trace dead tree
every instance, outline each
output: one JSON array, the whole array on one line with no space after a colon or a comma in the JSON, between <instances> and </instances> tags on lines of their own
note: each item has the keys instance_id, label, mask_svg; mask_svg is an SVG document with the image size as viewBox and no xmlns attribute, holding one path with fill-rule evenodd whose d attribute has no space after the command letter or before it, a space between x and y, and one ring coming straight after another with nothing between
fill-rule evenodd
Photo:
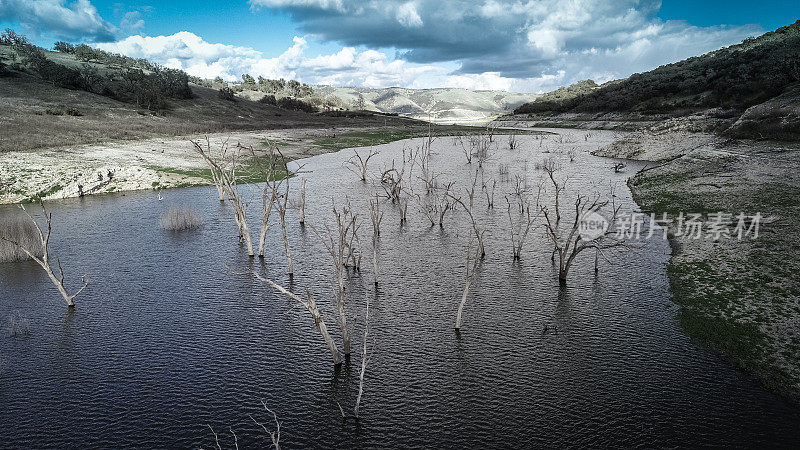
<instances>
[{"instance_id":1,"label":"dead tree","mask_svg":"<svg viewBox=\"0 0 800 450\"><path fill-rule=\"evenodd\" d=\"M267 284L304 307L309 313L313 319L317 328L326 344L331 354L334 365L340 365L342 361L338 348L334 340L330 335L321 313L309 292L304 299L274 282L266 278L255 272L253 272L257 279Z\"/></svg>"},{"instance_id":2,"label":"dead tree","mask_svg":"<svg viewBox=\"0 0 800 450\"><path fill-rule=\"evenodd\" d=\"M362 182L366 182L368 171L368 164L370 159L379 153L371 149L366 157L362 157L357 150L354 150L354 156L349 159L347 168L359 176Z\"/></svg>"},{"instance_id":3,"label":"dead tree","mask_svg":"<svg viewBox=\"0 0 800 450\"><path fill-rule=\"evenodd\" d=\"M493 209L494 205L494 196L497 183L496 180L492 180L491 189L487 186L486 182L482 183L482 189L486 195L487 201L487 205L488 209Z\"/></svg>"},{"instance_id":4,"label":"dead tree","mask_svg":"<svg viewBox=\"0 0 800 450\"><path fill-rule=\"evenodd\" d=\"M369 206L373 232L372 244L373 252L373 262L374 284L378 286L379 278L379 274L377 254L377 246L378 238L380 235L380 226L383 217L383 213L380 209L380 202L376 194L375 200L369 202Z\"/></svg>"},{"instance_id":5,"label":"dead tree","mask_svg":"<svg viewBox=\"0 0 800 450\"><path fill-rule=\"evenodd\" d=\"M280 439L281 427L282 423L279 421L276 413L267 407L266 402L262 401L265 410L271 414L276 425L276 429L274 432L269 430L266 425L257 421L251 415L250 417L256 425L260 426L270 437L272 443L272 447L276 450L280 450ZM234 433L234 439L236 436ZM238 443L236 447L238 448Z\"/></svg>"},{"instance_id":6,"label":"dead tree","mask_svg":"<svg viewBox=\"0 0 800 450\"><path fill-rule=\"evenodd\" d=\"M456 315L455 330L459 332L463 322L463 311L468 297L469 291L474 280L478 264L481 257L480 243L482 240L482 235L475 235L475 229L470 233L466 255L465 274L465 285ZM473 242L477 236L478 248L475 254L473 254Z\"/></svg>"},{"instance_id":7,"label":"dead tree","mask_svg":"<svg viewBox=\"0 0 800 450\"><path fill-rule=\"evenodd\" d=\"M234 213L240 241L246 245L249 256L254 258L254 251L250 232L247 221L247 209L248 205L239 189L237 178L238 151L228 154L227 142L223 143L219 158L213 154L210 143L207 138L205 148L195 141L191 141L194 147L194 151L202 157L222 187L225 195L229 200Z\"/></svg>"},{"instance_id":8,"label":"dead tree","mask_svg":"<svg viewBox=\"0 0 800 450\"><path fill-rule=\"evenodd\" d=\"M514 150L518 148L517 134L513 133L508 136L508 141L509 149L513 151Z\"/></svg>"},{"instance_id":9,"label":"dead tree","mask_svg":"<svg viewBox=\"0 0 800 450\"><path fill-rule=\"evenodd\" d=\"M446 213L452 210L456 203L449 194L451 192L455 182L449 182L445 187L444 194L440 198L438 204L439 224L441 228L444 228L443 224Z\"/></svg>"},{"instance_id":10,"label":"dead tree","mask_svg":"<svg viewBox=\"0 0 800 450\"><path fill-rule=\"evenodd\" d=\"M365 319L363 341L363 348L362 353L361 368L359 376L359 389L354 409L354 415L357 420L359 417L359 411L362 395L363 397L363 390L365 371L371 357L368 353L368 343L369 321L369 299L366 297L365 310Z\"/></svg>"},{"instance_id":11,"label":"dead tree","mask_svg":"<svg viewBox=\"0 0 800 450\"><path fill-rule=\"evenodd\" d=\"M381 176L381 184L386 194L387 198L391 200L394 203L399 203L402 195L402 183L405 172L405 162L400 170L396 169L393 161L391 168L384 170Z\"/></svg>"},{"instance_id":12,"label":"dead tree","mask_svg":"<svg viewBox=\"0 0 800 450\"><path fill-rule=\"evenodd\" d=\"M457 142L461 146L463 154L465 155L467 164L472 164L473 157L474 155L473 151L473 147L471 146L468 148L465 144L463 139L460 135Z\"/></svg>"},{"instance_id":13,"label":"dead tree","mask_svg":"<svg viewBox=\"0 0 800 450\"><path fill-rule=\"evenodd\" d=\"M305 220L306 198L306 185L307 179L302 177L301 184L300 200L299 217L299 222L301 225L305 225Z\"/></svg>"},{"instance_id":14,"label":"dead tree","mask_svg":"<svg viewBox=\"0 0 800 450\"><path fill-rule=\"evenodd\" d=\"M289 187L289 180L288 176L281 182L283 183L277 182L273 185L273 192L277 192L282 183L284 188L282 194L273 196L274 200L275 206L279 215L282 232L285 254L287 260L288 272L290 278L293 278L293 261L291 255L288 239L286 217L286 213L288 209Z\"/></svg>"},{"instance_id":15,"label":"dead tree","mask_svg":"<svg viewBox=\"0 0 800 450\"><path fill-rule=\"evenodd\" d=\"M554 187L555 210L556 216L556 222L561 221L560 195L564 188L565 182L560 183L556 180L555 175L558 170L560 170L560 165L553 158L549 158L541 167L546 172Z\"/></svg>"},{"instance_id":16,"label":"dead tree","mask_svg":"<svg viewBox=\"0 0 800 450\"><path fill-rule=\"evenodd\" d=\"M456 203L462 206L465 211L468 215L473 228L473 232L477 240L477 252L482 260L485 257L484 232L478 223L473 211L474 199L477 183L477 170L476 175L470 190L466 190L467 195L469 198L469 203L464 203L460 197L456 197L453 193L449 192L444 194L448 196Z\"/></svg>"},{"instance_id":17,"label":"dead tree","mask_svg":"<svg viewBox=\"0 0 800 450\"><path fill-rule=\"evenodd\" d=\"M510 235L514 260L520 260L524 243L537 217L531 217L530 206L524 209L526 217L521 219L515 226L511 211L511 203L507 196L506 198L508 207L507 210L510 226ZM538 198L537 200L537 207L538 205Z\"/></svg>"},{"instance_id":18,"label":"dead tree","mask_svg":"<svg viewBox=\"0 0 800 450\"><path fill-rule=\"evenodd\" d=\"M64 272L60 260L56 260L58 271L58 276L51 266L51 260L49 250L49 245L52 229L52 214L47 212L43 202L40 204L46 223L46 232L44 232L38 223L31 214L27 211L23 205L19 205L19 207L29 219L36 230L41 244L34 248L0 234L0 239L8 243L17 248L44 269L50 279L56 287L66 302L69 309L74 308L74 298L78 296L88 285L87 277L85 274L82 278L83 285L78 291L73 294L69 294L64 283Z\"/></svg>"},{"instance_id":19,"label":"dead tree","mask_svg":"<svg viewBox=\"0 0 800 450\"><path fill-rule=\"evenodd\" d=\"M579 195L574 203L574 219L571 225L566 227L561 226L557 220L552 220L550 212L546 206L542 206L540 210L544 213L546 231L554 246L554 252L558 255L559 265L559 282L562 286L566 285L569 271L576 257L583 251L590 248L594 249L601 253L605 250L615 247L624 246L624 242L615 238L611 232L607 230L597 237L589 241L583 240L580 231L582 220L600 211L610 204L612 217L609 223L615 222L621 206L616 206L613 201L601 200L599 194L591 199L587 196Z\"/></svg>"},{"instance_id":20,"label":"dead tree","mask_svg":"<svg viewBox=\"0 0 800 450\"><path fill-rule=\"evenodd\" d=\"M340 211L334 204L333 213L336 223L336 232L332 231L326 224L326 233L324 237L315 227L311 227L323 243L332 259L335 279L334 290L339 321L339 326L342 334L344 355L351 355L351 333L347 321L345 291L345 273L348 261L353 253L353 242L357 233L357 226L356 217L347 205Z\"/></svg>"},{"instance_id":21,"label":"dead tree","mask_svg":"<svg viewBox=\"0 0 800 450\"><path fill-rule=\"evenodd\" d=\"M265 255L266 240L267 232L271 227L270 218L272 210L277 201L278 190L274 189L275 167L274 161L271 157L269 164L263 169L263 173L265 181L262 190L262 216L261 227L259 237L259 248L258 253L259 257L263 259Z\"/></svg>"}]
</instances>

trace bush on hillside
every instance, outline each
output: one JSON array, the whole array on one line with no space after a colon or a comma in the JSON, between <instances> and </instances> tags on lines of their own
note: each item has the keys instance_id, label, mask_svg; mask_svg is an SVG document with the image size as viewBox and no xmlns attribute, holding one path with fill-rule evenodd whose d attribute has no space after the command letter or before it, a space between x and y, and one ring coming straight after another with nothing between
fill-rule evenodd
<instances>
[{"instance_id":1,"label":"bush on hillside","mask_svg":"<svg viewBox=\"0 0 800 450\"><path fill-rule=\"evenodd\" d=\"M315 107L309 103L305 102L301 100L289 97L283 97L277 100L277 106L283 109L293 110L306 112L311 113L316 111Z\"/></svg>"},{"instance_id":2,"label":"bush on hillside","mask_svg":"<svg viewBox=\"0 0 800 450\"><path fill-rule=\"evenodd\" d=\"M63 41L59 41L54 43L54 48L53 46L54 51L55 51L63 53L71 54L75 52L75 46L72 44Z\"/></svg>"},{"instance_id":3,"label":"bush on hillside","mask_svg":"<svg viewBox=\"0 0 800 450\"><path fill-rule=\"evenodd\" d=\"M275 106L277 105L277 101L275 96L270 94L265 95L265 96L258 100L259 103Z\"/></svg>"},{"instance_id":4,"label":"bush on hillside","mask_svg":"<svg viewBox=\"0 0 800 450\"><path fill-rule=\"evenodd\" d=\"M236 102L237 100L234 90L227 86L224 86L219 89L218 93L218 97L221 99L229 101Z\"/></svg>"}]
</instances>

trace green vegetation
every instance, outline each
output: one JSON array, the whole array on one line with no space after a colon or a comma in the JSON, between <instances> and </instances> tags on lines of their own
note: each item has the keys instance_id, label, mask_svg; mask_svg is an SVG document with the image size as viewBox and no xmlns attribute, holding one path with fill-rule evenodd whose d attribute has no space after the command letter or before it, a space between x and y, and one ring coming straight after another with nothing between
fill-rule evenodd
<instances>
[{"instance_id":1,"label":"green vegetation","mask_svg":"<svg viewBox=\"0 0 800 450\"><path fill-rule=\"evenodd\" d=\"M261 168L268 162L263 158L254 158L243 161L241 167L237 167L237 181L242 184L260 183L265 181ZM195 183L184 183L179 187L184 187L194 185L200 185L213 184L212 174L210 169L182 169L158 166L149 166L148 168L157 172L162 173L176 174L186 177L199 179L203 181ZM275 171L273 179L281 179L286 177L287 173L279 164ZM152 187L156 188L160 183L154 182Z\"/></svg>"},{"instance_id":2,"label":"green vegetation","mask_svg":"<svg viewBox=\"0 0 800 450\"><path fill-rule=\"evenodd\" d=\"M608 83L594 90L588 81L557 91L538 100L521 106L515 110L516 114L536 113L549 114L565 113L636 112L647 114L667 113L680 115L704 109L721 107L740 111L780 95L787 87L800 82L800 21L757 38L749 38L742 43L672 64L666 65L645 73L635 74L626 79Z\"/></svg>"},{"instance_id":3,"label":"green vegetation","mask_svg":"<svg viewBox=\"0 0 800 450\"><path fill-rule=\"evenodd\" d=\"M672 237L674 252L667 269L674 301L681 306L677 317L684 332L699 343L724 355L745 369L759 376L768 387L800 400L800 355L796 350L800 345L800 335L790 330L799 312L796 299L800 298L800 262L786 257L799 251L797 239L800 234L800 227L795 218L800 217L800 187L784 183L748 180L739 161L715 158L709 159L676 160L666 167L640 173L629 181L635 200L644 210L660 214L666 212L673 218L680 212L695 213L727 212L732 214L761 212L765 216L785 218L769 225L762 224L758 239L724 240L714 244ZM728 182L717 181L716 187L708 188L707 175L712 170L729 175Z\"/></svg>"},{"instance_id":4,"label":"green vegetation","mask_svg":"<svg viewBox=\"0 0 800 450\"><path fill-rule=\"evenodd\" d=\"M484 128L460 126L442 126L434 125L430 127L394 128L385 131L353 132L343 133L334 137L316 138L313 143L320 148L331 151L336 151L348 148L374 146L401 140L428 136L429 131L433 137L443 136L468 135L487 132ZM541 132L527 132L516 130L506 130L498 129L493 132L498 135L513 133L524 134L541 134Z\"/></svg>"},{"instance_id":5,"label":"green vegetation","mask_svg":"<svg viewBox=\"0 0 800 450\"><path fill-rule=\"evenodd\" d=\"M8 49L2 53L13 61L20 60L12 67L16 72L34 74L43 80L59 87L90 92L108 97L155 111L167 109L169 99L186 99L194 96L188 84L189 78L185 72L173 69L165 68L142 59L135 59L92 48L84 44L76 46L62 42L57 43L56 48L70 57L61 57L31 44L26 38L7 29L0 37L0 46ZM3 76L9 76L13 73L6 68Z\"/></svg>"},{"instance_id":6,"label":"green vegetation","mask_svg":"<svg viewBox=\"0 0 800 450\"><path fill-rule=\"evenodd\" d=\"M54 184L54 185L35 194L28 198L23 200L21 203L35 203L40 201L62 190L64 188L59 184Z\"/></svg>"}]
</instances>

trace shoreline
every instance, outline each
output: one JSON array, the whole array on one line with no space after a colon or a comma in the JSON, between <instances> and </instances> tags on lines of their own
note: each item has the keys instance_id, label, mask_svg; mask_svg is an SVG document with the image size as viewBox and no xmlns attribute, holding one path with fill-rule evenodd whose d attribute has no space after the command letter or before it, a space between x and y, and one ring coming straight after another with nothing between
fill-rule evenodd
<instances>
[{"instance_id":1,"label":"shoreline","mask_svg":"<svg viewBox=\"0 0 800 450\"><path fill-rule=\"evenodd\" d=\"M86 195L142 190L158 190L182 187L213 184L210 173L202 159L194 153L190 140L209 141L214 148L218 148L226 141L232 148L238 144L253 148L257 158L259 151L271 146L278 147L289 161L348 148L366 147L430 134L437 136L480 133L485 131L484 127L446 126L415 123L404 125L267 129L269 130L214 133L148 139L6 152L0 154L0 204L11 204L79 197L79 185ZM494 133L503 134L516 131L497 129Z\"/></svg>"}]
</instances>

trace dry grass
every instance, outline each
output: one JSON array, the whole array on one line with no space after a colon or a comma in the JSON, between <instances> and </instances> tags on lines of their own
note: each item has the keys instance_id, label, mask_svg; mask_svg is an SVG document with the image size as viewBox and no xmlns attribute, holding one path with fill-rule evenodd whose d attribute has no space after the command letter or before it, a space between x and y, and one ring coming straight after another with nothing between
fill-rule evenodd
<instances>
[{"instance_id":1,"label":"dry grass","mask_svg":"<svg viewBox=\"0 0 800 450\"><path fill-rule=\"evenodd\" d=\"M0 263L7 262L15 262L28 260L30 257L20 249L20 246L27 248L37 255L42 255L41 242L36 229L31 222L27 218L20 216L13 216L11 217L0 217ZM20 245L16 245L7 241L12 241Z\"/></svg>"},{"instance_id":2,"label":"dry grass","mask_svg":"<svg viewBox=\"0 0 800 450\"><path fill-rule=\"evenodd\" d=\"M0 122L4 131L0 135L0 153L14 151L128 140L222 132L294 128L317 128L324 129L347 126L381 126L385 124L399 126L417 123L403 118L380 116L354 117L338 117L328 114L313 114L288 110L244 99L234 102L219 99L217 90L191 85L196 98L181 100L170 100L170 109L159 114L138 110L135 106L95 94L56 87L29 76L0 77ZM63 110L67 105L81 115L51 115L46 111Z\"/></svg>"},{"instance_id":3,"label":"dry grass","mask_svg":"<svg viewBox=\"0 0 800 450\"><path fill-rule=\"evenodd\" d=\"M205 224L199 212L189 207L170 207L162 216L160 222L162 228L169 231L178 231L199 229Z\"/></svg>"},{"instance_id":4,"label":"dry grass","mask_svg":"<svg viewBox=\"0 0 800 450\"><path fill-rule=\"evenodd\" d=\"M6 331L9 337L22 337L30 335L31 330L30 319L21 316L19 311L7 316L6 325Z\"/></svg>"}]
</instances>

